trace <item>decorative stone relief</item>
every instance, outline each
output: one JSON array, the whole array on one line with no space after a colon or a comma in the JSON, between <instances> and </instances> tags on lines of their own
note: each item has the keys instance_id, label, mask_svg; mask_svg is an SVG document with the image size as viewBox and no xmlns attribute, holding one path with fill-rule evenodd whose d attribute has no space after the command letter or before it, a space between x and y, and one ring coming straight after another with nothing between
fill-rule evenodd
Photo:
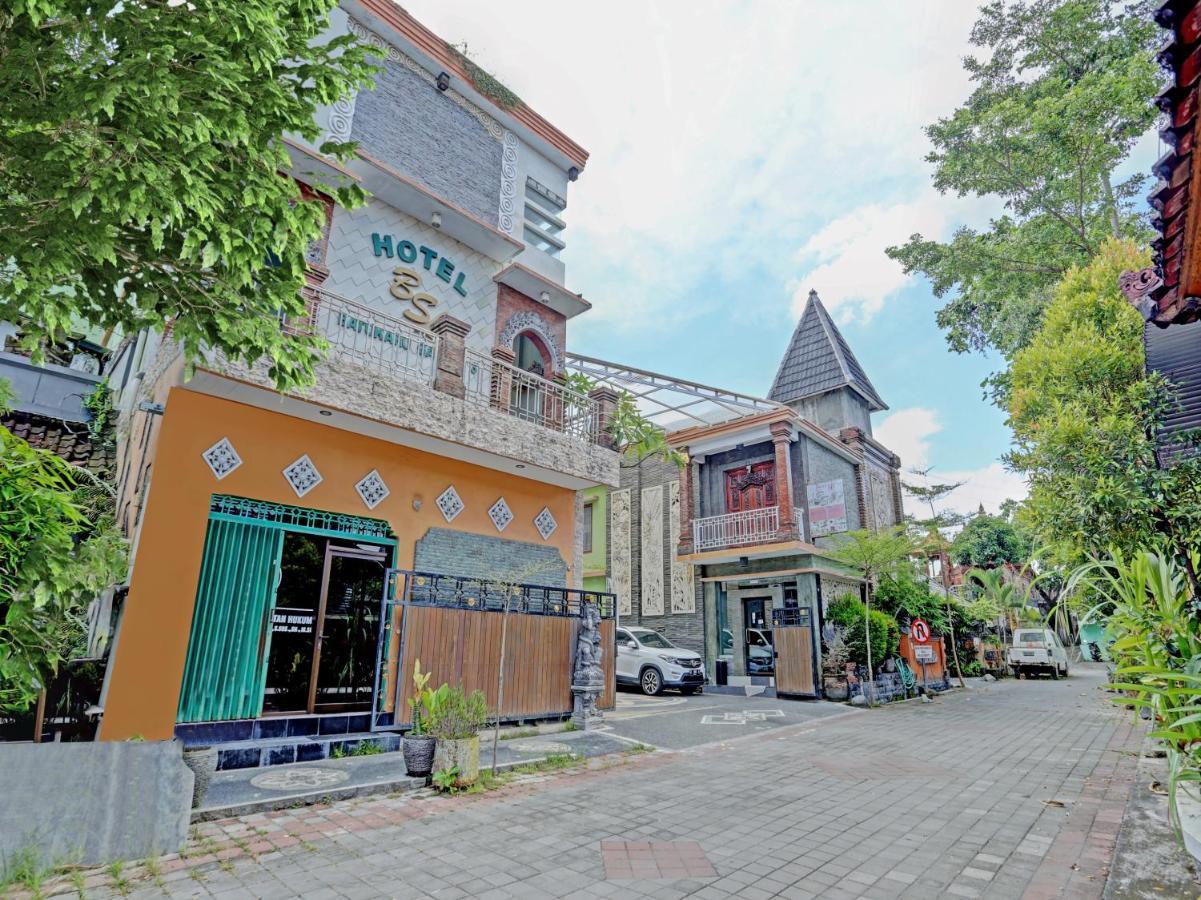
<instances>
[{"instance_id":1,"label":"decorative stone relief","mask_svg":"<svg viewBox=\"0 0 1201 900\"><path fill-rule=\"evenodd\" d=\"M355 484L355 489L368 509L373 509L389 495L390 491L377 470L374 469Z\"/></svg>"},{"instance_id":2,"label":"decorative stone relief","mask_svg":"<svg viewBox=\"0 0 1201 900\"><path fill-rule=\"evenodd\" d=\"M631 523L631 490L623 490L609 493L610 509L611 575L613 592L617 595L618 612L620 616L628 616L632 614L632 601L631 596L632 576Z\"/></svg>"},{"instance_id":3,"label":"decorative stone relief","mask_svg":"<svg viewBox=\"0 0 1201 900\"><path fill-rule=\"evenodd\" d=\"M599 609L595 603L585 601L581 605L580 627L577 636L575 660L572 679L573 705L572 721L577 727L585 730L598 722L602 717L597 707L599 699L604 689L603 654L600 631L601 617Z\"/></svg>"},{"instance_id":4,"label":"decorative stone relief","mask_svg":"<svg viewBox=\"0 0 1201 900\"><path fill-rule=\"evenodd\" d=\"M548 540L557 528L557 523L548 507L544 507L537 515L534 520L535 525L544 540Z\"/></svg>"},{"instance_id":5,"label":"decorative stone relief","mask_svg":"<svg viewBox=\"0 0 1201 900\"><path fill-rule=\"evenodd\" d=\"M507 526L513 519L513 515L506 501L502 495L493 505L488 511L489 517L498 531L504 531Z\"/></svg>"},{"instance_id":6,"label":"decorative stone relief","mask_svg":"<svg viewBox=\"0 0 1201 900\"><path fill-rule=\"evenodd\" d=\"M497 341L498 346L510 348L518 334L525 332L534 332L546 346L552 357L551 363L554 371L558 372L563 370L563 353L545 320L536 313L529 311L513 313Z\"/></svg>"},{"instance_id":7,"label":"decorative stone relief","mask_svg":"<svg viewBox=\"0 0 1201 900\"><path fill-rule=\"evenodd\" d=\"M452 484L436 498L436 504L448 523L452 522L463 510L465 507L454 486Z\"/></svg>"},{"instance_id":8,"label":"decorative stone relief","mask_svg":"<svg viewBox=\"0 0 1201 900\"><path fill-rule=\"evenodd\" d=\"M523 215L518 215L517 200L517 168L519 144L517 138L510 132L506 130L503 135L503 140L498 225L501 230L513 236L517 237L518 223L523 220Z\"/></svg>"},{"instance_id":9,"label":"decorative stone relief","mask_svg":"<svg viewBox=\"0 0 1201 900\"><path fill-rule=\"evenodd\" d=\"M221 480L241 465L242 461L228 438L224 437L202 453L202 457L217 479Z\"/></svg>"},{"instance_id":10,"label":"decorative stone relief","mask_svg":"<svg viewBox=\"0 0 1201 900\"><path fill-rule=\"evenodd\" d=\"M433 85L436 83L436 76L428 71L414 60L354 19L350 17L348 28L351 33L377 50L380 55L391 61L400 63ZM505 131L497 121L458 92L451 88L441 93L480 122L496 140L503 141Z\"/></svg>"},{"instance_id":11,"label":"decorative stone relief","mask_svg":"<svg viewBox=\"0 0 1201 900\"><path fill-rule=\"evenodd\" d=\"M298 497L303 497L321 482L323 478L308 455L305 454L284 469L282 473Z\"/></svg>"},{"instance_id":12,"label":"decorative stone relief","mask_svg":"<svg viewBox=\"0 0 1201 900\"><path fill-rule=\"evenodd\" d=\"M328 131L323 140L337 142L347 142L351 140L356 97L352 96L338 99L331 106L327 120Z\"/></svg>"},{"instance_id":13,"label":"decorative stone relief","mask_svg":"<svg viewBox=\"0 0 1201 900\"><path fill-rule=\"evenodd\" d=\"M678 560L676 551L679 541L681 526L681 494L679 481L673 481L668 485L669 507L669 536L668 545L671 563L671 611L673 613L695 613L695 596L692 564Z\"/></svg>"},{"instance_id":14,"label":"decorative stone relief","mask_svg":"<svg viewBox=\"0 0 1201 900\"><path fill-rule=\"evenodd\" d=\"M642 616L660 616L664 614L663 496L663 485L642 488L641 497L641 611Z\"/></svg>"},{"instance_id":15,"label":"decorative stone relief","mask_svg":"<svg viewBox=\"0 0 1201 900\"><path fill-rule=\"evenodd\" d=\"M870 495L875 531L885 531L894 524L891 512L892 503L886 481L876 470L871 470L869 474Z\"/></svg>"}]
</instances>

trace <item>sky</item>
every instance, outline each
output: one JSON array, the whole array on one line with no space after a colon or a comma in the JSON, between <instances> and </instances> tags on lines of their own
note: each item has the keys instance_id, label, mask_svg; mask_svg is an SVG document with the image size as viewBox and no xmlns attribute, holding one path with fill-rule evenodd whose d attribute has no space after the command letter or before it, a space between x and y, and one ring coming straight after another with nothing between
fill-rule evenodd
<instances>
[{"instance_id":1,"label":"sky","mask_svg":"<svg viewBox=\"0 0 1201 900\"><path fill-rule=\"evenodd\" d=\"M1025 496L1025 484L999 462L1010 441L1003 414L983 399L980 382L1002 365L996 356L953 354L934 320L940 302L922 277L908 277L883 251L914 233L945 240L959 224L982 226L999 209L993 200L939 195L931 186L924 126L953 112L971 90L961 65L977 6L965 0L855 0L752 0L583 3L578 0L405 0L404 7L444 39L466 45L469 55L592 154L567 199L567 286L586 296L594 309L569 323L569 350L765 397L809 290L816 289L890 410L874 415L874 435L901 456L903 469L932 467L934 481L965 481L946 505L963 513ZM1154 162L1155 146L1144 141L1129 163L1146 173ZM907 511L923 513L909 498Z\"/></svg>"}]
</instances>

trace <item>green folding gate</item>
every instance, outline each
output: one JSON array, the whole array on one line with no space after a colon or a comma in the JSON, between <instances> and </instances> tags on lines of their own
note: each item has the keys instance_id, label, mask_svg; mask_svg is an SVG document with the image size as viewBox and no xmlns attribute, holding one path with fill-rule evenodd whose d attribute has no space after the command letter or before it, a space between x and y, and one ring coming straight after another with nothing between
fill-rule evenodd
<instances>
[{"instance_id":1,"label":"green folding gate","mask_svg":"<svg viewBox=\"0 0 1201 900\"><path fill-rule=\"evenodd\" d=\"M271 631L270 618L274 605L284 533L278 525L213 518L209 522L177 717L178 722L188 722L256 717L261 714Z\"/></svg>"}]
</instances>

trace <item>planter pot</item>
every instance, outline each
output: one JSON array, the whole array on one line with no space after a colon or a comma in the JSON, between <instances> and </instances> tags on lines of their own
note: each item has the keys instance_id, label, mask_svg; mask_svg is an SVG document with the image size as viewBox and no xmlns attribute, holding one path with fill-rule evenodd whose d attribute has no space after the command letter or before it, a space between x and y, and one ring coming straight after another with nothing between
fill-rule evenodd
<instances>
[{"instance_id":1,"label":"planter pot","mask_svg":"<svg viewBox=\"0 0 1201 900\"><path fill-rule=\"evenodd\" d=\"M414 777L426 777L430 775L433 769L433 762L435 751L436 739L428 735L405 735L402 741L402 749L407 775Z\"/></svg>"},{"instance_id":2,"label":"planter pot","mask_svg":"<svg viewBox=\"0 0 1201 900\"><path fill-rule=\"evenodd\" d=\"M843 679L837 678L825 678L823 681L823 687L826 699L831 701L840 702L847 699L849 691L848 684Z\"/></svg>"},{"instance_id":3,"label":"planter pot","mask_svg":"<svg viewBox=\"0 0 1201 900\"><path fill-rule=\"evenodd\" d=\"M433 771L442 771L456 766L458 770L457 784L461 786L470 785L477 780L479 773L479 759L480 747L478 735L469 738L454 740L439 740L434 754Z\"/></svg>"},{"instance_id":4,"label":"planter pot","mask_svg":"<svg viewBox=\"0 0 1201 900\"><path fill-rule=\"evenodd\" d=\"M1176 808L1184 845L1196 861L1201 862L1201 797L1196 790L1181 784L1178 788L1176 798Z\"/></svg>"},{"instance_id":5,"label":"planter pot","mask_svg":"<svg viewBox=\"0 0 1201 900\"><path fill-rule=\"evenodd\" d=\"M183 761L194 774L194 782L191 808L197 808L201 807L206 796L212 778L216 770L218 755L216 748L206 747L197 747L183 750Z\"/></svg>"}]
</instances>

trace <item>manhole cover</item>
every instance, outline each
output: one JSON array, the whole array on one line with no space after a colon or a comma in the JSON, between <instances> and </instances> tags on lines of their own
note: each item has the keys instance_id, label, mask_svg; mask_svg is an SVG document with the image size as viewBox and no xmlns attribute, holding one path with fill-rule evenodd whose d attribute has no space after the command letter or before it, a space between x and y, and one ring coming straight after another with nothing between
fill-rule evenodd
<instances>
[{"instance_id":1,"label":"manhole cover","mask_svg":"<svg viewBox=\"0 0 1201 900\"><path fill-rule=\"evenodd\" d=\"M312 767L308 768L291 768L265 772L252 778L250 783L256 787L274 790L312 789L332 786L348 780L350 773L321 767Z\"/></svg>"},{"instance_id":2,"label":"manhole cover","mask_svg":"<svg viewBox=\"0 0 1201 900\"><path fill-rule=\"evenodd\" d=\"M518 752L527 753L534 753L550 755L571 753L572 749L567 743L548 741L514 741L507 742L507 746Z\"/></svg>"}]
</instances>

